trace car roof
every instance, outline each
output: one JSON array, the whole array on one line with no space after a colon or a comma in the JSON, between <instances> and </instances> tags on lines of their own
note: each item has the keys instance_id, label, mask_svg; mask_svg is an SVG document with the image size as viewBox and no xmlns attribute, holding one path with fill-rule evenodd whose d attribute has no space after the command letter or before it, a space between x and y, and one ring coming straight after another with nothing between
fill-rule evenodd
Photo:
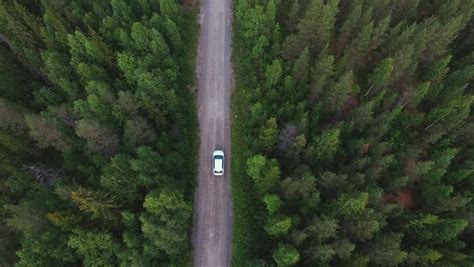
<instances>
[{"instance_id":1,"label":"car roof","mask_svg":"<svg viewBox=\"0 0 474 267\"><path fill-rule=\"evenodd\" d=\"M214 162L214 167L216 171L221 171L223 168L223 160L221 159L215 159Z\"/></svg>"}]
</instances>

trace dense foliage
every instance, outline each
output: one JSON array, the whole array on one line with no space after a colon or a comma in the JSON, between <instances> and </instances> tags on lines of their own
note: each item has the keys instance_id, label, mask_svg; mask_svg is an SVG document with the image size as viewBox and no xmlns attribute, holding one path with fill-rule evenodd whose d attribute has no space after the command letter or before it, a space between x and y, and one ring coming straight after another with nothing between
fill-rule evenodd
<instances>
[{"instance_id":1,"label":"dense foliage","mask_svg":"<svg viewBox=\"0 0 474 267\"><path fill-rule=\"evenodd\" d=\"M193 181L195 177L196 121L193 96L189 88L194 76L190 49L194 49L195 11L183 8L177 0L144 1L40 0L0 0L0 211L0 266L16 263L20 266L147 266L183 265L190 261L189 233L191 227Z\"/></svg>"},{"instance_id":2,"label":"dense foliage","mask_svg":"<svg viewBox=\"0 0 474 267\"><path fill-rule=\"evenodd\" d=\"M472 112L474 68L474 24L472 19L474 4L472 0L443 1L439 0L340 0L236 0L235 47L237 86L234 101L236 116L234 133L246 135L234 137L234 154L233 177L235 208L234 264L238 266L276 264L280 266L380 266L401 265L424 266L473 266L474 260L474 119ZM243 193L239 186L247 186Z\"/></svg>"}]
</instances>

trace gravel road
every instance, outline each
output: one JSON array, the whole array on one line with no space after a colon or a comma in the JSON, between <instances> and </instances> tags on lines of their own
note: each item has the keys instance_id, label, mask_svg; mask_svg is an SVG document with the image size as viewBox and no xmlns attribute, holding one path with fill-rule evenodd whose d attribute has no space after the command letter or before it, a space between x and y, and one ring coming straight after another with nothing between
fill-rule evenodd
<instances>
[{"instance_id":1,"label":"gravel road","mask_svg":"<svg viewBox=\"0 0 474 267\"><path fill-rule=\"evenodd\" d=\"M232 223L232 209L230 179L230 100L233 77L231 65L231 52L232 4L231 0L203 0L200 17L201 31L199 44L197 74L199 80L198 99L198 112L200 127L200 146L198 184L195 200L195 212L193 261L194 266L213 267L219 267L230 266L231 258ZM212 152L216 149L223 149L226 155L225 168L225 176L212 176Z\"/></svg>"}]
</instances>

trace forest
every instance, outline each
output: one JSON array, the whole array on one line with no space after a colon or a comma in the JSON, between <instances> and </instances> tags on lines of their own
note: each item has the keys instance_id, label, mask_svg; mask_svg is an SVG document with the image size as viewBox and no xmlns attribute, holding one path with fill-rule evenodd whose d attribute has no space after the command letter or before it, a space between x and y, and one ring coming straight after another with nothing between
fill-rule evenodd
<instances>
[{"instance_id":1,"label":"forest","mask_svg":"<svg viewBox=\"0 0 474 267\"><path fill-rule=\"evenodd\" d=\"M0 0L0 266L127 266L181 266L189 264L191 251L190 239L194 182L196 174L197 126L194 95L194 65L197 22L195 9L175 0L105 1L81 0Z\"/></svg>"},{"instance_id":2,"label":"forest","mask_svg":"<svg viewBox=\"0 0 474 267\"><path fill-rule=\"evenodd\" d=\"M236 77L232 103L232 124L233 266L474 266L474 111L474 0L234 0L233 59ZM194 84L197 35L197 10L187 1L153 0L0 0L0 266L189 266L191 262L191 237L194 189L197 172L197 121Z\"/></svg>"},{"instance_id":3,"label":"forest","mask_svg":"<svg viewBox=\"0 0 474 267\"><path fill-rule=\"evenodd\" d=\"M236 116L233 122L233 137L232 184L234 208L233 266L474 266L474 117L471 109L474 99L474 1L470 0L235 0L234 37L234 62L236 77L233 105Z\"/></svg>"}]
</instances>

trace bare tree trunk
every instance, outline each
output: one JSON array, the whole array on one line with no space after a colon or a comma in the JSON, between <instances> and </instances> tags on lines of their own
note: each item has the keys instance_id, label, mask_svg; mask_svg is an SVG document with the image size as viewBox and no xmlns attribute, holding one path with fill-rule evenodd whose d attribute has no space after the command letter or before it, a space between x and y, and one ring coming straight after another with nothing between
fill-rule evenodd
<instances>
[{"instance_id":1,"label":"bare tree trunk","mask_svg":"<svg viewBox=\"0 0 474 267\"><path fill-rule=\"evenodd\" d=\"M55 169L49 168L46 166L40 163L35 163L37 164L22 164L23 168L22 169L30 175L34 177L41 185L45 184L46 185L50 185L59 177L63 175L63 171L59 169Z\"/></svg>"},{"instance_id":2,"label":"bare tree trunk","mask_svg":"<svg viewBox=\"0 0 474 267\"><path fill-rule=\"evenodd\" d=\"M427 131L428 130L433 126L444 119L444 117L443 117L436 119L436 120L426 127L425 126L424 131Z\"/></svg>"},{"instance_id":3,"label":"bare tree trunk","mask_svg":"<svg viewBox=\"0 0 474 267\"><path fill-rule=\"evenodd\" d=\"M374 87L375 86L371 86L368 91L364 94L364 97L367 97L370 93Z\"/></svg>"}]
</instances>

